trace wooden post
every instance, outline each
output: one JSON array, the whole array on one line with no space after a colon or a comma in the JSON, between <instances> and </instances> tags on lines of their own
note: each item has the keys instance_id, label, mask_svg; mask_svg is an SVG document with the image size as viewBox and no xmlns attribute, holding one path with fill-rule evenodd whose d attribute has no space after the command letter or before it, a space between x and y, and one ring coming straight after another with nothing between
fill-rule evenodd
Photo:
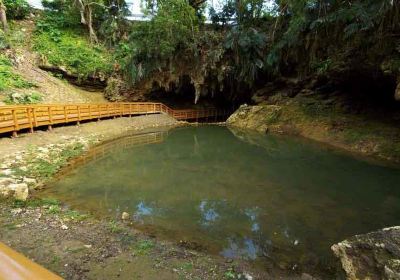
<instances>
[{"instance_id":1,"label":"wooden post","mask_svg":"<svg viewBox=\"0 0 400 280\"><path fill-rule=\"evenodd\" d=\"M13 120L14 124L14 131L12 132L12 136L15 137L19 136L18 135L19 126L17 117L16 113L16 109L12 109Z\"/></svg>"},{"instance_id":2,"label":"wooden post","mask_svg":"<svg viewBox=\"0 0 400 280\"><path fill-rule=\"evenodd\" d=\"M132 103L130 103L129 106L129 112L130 112L129 116L132 117Z\"/></svg>"},{"instance_id":3,"label":"wooden post","mask_svg":"<svg viewBox=\"0 0 400 280\"><path fill-rule=\"evenodd\" d=\"M79 126L80 125L81 117L81 110L80 105L77 105L78 118L77 125Z\"/></svg>"},{"instance_id":4,"label":"wooden post","mask_svg":"<svg viewBox=\"0 0 400 280\"><path fill-rule=\"evenodd\" d=\"M29 107L27 107L27 114L30 127L30 133L33 133L34 132L33 128L33 124L32 120L31 111Z\"/></svg>"},{"instance_id":5,"label":"wooden post","mask_svg":"<svg viewBox=\"0 0 400 280\"><path fill-rule=\"evenodd\" d=\"M38 125L36 114L36 109L37 108L33 107L33 118L35 125L36 128Z\"/></svg>"},{"instance_id":6,"label":"wooden post","mask_svg":"<svg viewBox=\"0 0 400 280\"><path fill-rule=\"evenodd\" d=\"M68 122L67 107L68 106L64 106L64 118L66 124Z\"/></svg>"},{"instance_id":7,"label":"wooden post","mask_svg":"<svg viewBox=\"0 0 400 280\"><path fill-rule=\"evenodd\" d=\"M51 106L48 106L49 123L48 128L49 131L52 131L52 123L53 125L52 117L52 113Z\"/></svg>"},{"instance_id":8,"label":"wooden post","mask_svg":"<svg viewBox=\"0 0 400 280\"><path fill-rule=\"evenodd\" d=\"M89 119L92 119L91 109L91 105L88 106L89 114Z\"/></svg>"}]
</instances>

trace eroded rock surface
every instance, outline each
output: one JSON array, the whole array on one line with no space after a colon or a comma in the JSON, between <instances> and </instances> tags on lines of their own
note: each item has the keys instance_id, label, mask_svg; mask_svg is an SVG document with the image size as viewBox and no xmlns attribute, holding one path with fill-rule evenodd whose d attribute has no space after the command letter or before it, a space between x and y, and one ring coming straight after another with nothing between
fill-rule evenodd
<instances>
[{"instance_id":1,"label":"eroded rock surface","mask_svg":"<svg viewBox=\"0 0 400 280\"><path fill-rule=\"evenodd\" d=\"M249 129L256 130L260 132L266 132L271 129L274 129L274 125L278 120L281 115L282 110L280 106L274 105L262 105L254 106L242 105L238 110L231 115L227 121L228 125L236 127Z\"/></svg>"},{"instance_id":2,"label":"eroded rock surface","mask_svg":"<svg viewBox=\"0 0 400 280\"><path fill-rule=\"evenodd\" d=\"M366 279L371 280L379 280L383 279L388 280L400 279L400 226L397 226L362 235L358 235L334 245L331 248L336 256L340 259L347 278L353 280L358 279L362 280Z\"/></svg>"},{"instance_id":3,"label":"eroded rock surface","mask_svg":"<svg viewBox=\"0 0 400 280\"><path fill-rule=\"evenodd\" d=\"M395 91L395 96L394 96L396 101L400 101L400 76L398 79L397 87Z\"/></svg>"}]
</instances>

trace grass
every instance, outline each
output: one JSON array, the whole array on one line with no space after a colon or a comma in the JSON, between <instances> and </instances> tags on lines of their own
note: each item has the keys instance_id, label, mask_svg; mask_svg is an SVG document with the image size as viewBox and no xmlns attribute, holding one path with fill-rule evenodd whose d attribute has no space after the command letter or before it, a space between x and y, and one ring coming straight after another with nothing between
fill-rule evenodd
<instances>
[{"instance_id":1,"label":"grass","mask_svg":"<svg viewBox=\"0 0 400 280\"><path fill-rule=\"evenodd\" d=\"M50 151L49 155L45 157L38 157L36 156L38 152L34 149L29 152L27 159L27 170L25 171L18 168L14 168L14 173L18 176L39 178L45 180L51 178L59 169L67 164L70 159L75 157L81 154L84 150L84 146L80 143L74 143L63 147L62 152L56 151Z\"/></svg>"},{"instance_id":2,"label":"grass","mask_svg":"<svg viewBox=\"0 0 400 280\"><path fill-rule=\"evenodd\" d=\"M121 233L125 231L124 228L119 226L118 222L117 222L113 220L111 221L110 221L108 225L109 229L112 233Z\"/></svg>"},{"instance_id":3,"label":"grass","mask_svg":"<svg viewBox=\"0 0 400 280\"><path fill-rule=\"evenodd\" d=\"M4 54L0 54L0 91L3 91L15 88L20 89L27 88L31 88L35 86L36 85L32 83L27 81L13 71L12 64L9 58Z\"/></svg>"},{"instance_id":4,"label":"grass","mask_svg":"<svg viewBox=\"0 0 400 280\"><path fill-rule=\"evenodd\" d=\"M43 99L43 95L37 92L23 93L19 93L11 92L9 93L8 93L4 102L5 103L9 105L16 104L33 104L40 103Z\"/></svg>"},{"instance_id":5,"label":"grass","mask_svg":"<svg viewBox=\"0 0 400 280\"><path fill-rule=\"evenodd\" d=\"M59 200L52 198L44 198L42 199L32 199L24 201L18 200L14 200L13 203L12 207L14 208L33 207L50 206L49 207L55 206L59 207L60 205L61 204Z\"/></svg>"},{"instance_id":6,"label":"grass","mask_svg":"<svg viewBox=\"0 0 400 280\"><path fill-rule=\"evenodd\" d=\"M63 214L64 218L65 218L77 221L82 221L89 217L88 216L87 214L83 214L77 211L73 210L68 210L64 213Z\"/></svg>"},{"instance_id":7,"label":"grass","mask_svg":"<svg viewBox=\"0 0 400 280\"><path fill-rule=\"evenodd\" d=\"M155 246L154 242L153 242L150 240L141 240L135 245L134 250L137 255L147 255Z\"/></svg>"},{"instance_id":8,"label":"grass","mask_svg":"<svg viewBox=\"0 0 400 280\"><path fill-rule=\"evenodd\" d=\"M108 51L101 46L93 46L83 34L78 29L58 29L48 25L47 28L43 28L35 32L33 39L33 47L49 64L59 67L64 67L71 73L83 79L92 76L99 76L109 74L112 70L112 58Z\"/></svg>"}]
</instances>

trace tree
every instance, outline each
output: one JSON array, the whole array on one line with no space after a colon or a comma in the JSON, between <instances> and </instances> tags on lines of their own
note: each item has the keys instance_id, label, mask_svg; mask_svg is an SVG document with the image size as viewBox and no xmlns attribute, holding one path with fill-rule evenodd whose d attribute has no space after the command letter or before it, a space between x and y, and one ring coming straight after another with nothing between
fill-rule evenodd
<instances>
[{"instance_id":1,"label":"tree","mask_svg":"<svg viewBox=\"0 0 400 280\"><path fill-rule=\"evenodd\" d=\"M75 5L79 10L81 18L81 23L86 26L87 26L89 33L90 39L92 43L98 43L98 38L95 31L93 27L93 7L96 5L103 7L104 7L103 2L102 0L75 0L74 3Z\"/></svg>"},{"instance_id":2,"label":"tree","mask_svg":"<svg viewBox=\"0 0 400 280\"><path fill-rule=\"evenodd\" d=\"M4 31L7 32L8 30L8 26L6 12L6 8L3 2L3 0L0 0L0 21L2 25Z\"/></svg>"}]
</instances>

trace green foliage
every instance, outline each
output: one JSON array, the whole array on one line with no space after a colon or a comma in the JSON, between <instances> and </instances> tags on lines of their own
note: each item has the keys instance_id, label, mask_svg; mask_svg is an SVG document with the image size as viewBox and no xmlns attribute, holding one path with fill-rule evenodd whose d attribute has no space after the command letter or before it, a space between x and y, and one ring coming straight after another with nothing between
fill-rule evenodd
<instances>
[{"instance_id":1,"label":"green foliage","mask_svg":"<svg viewBox=\"0 0 400 280\"><path fill-rule=\"evenodd\" d=\"M29 82L24 79L19 75L15 73L14 72L12 68L12 64L10 60L6 55L2 54L0 54L0 91L2 91L13 88L30 88L35 86L34 84Z\"/></svg>"},{"instance_id":2,"label":"green foliage","mask_svg":"<svg viewBox=\"0 0 400 280\"><path fill-rule=\"evenodd\" d=\"M54 206L58 206L61 204L59 200L52 198L44 198L42 199L30 199L25 201L19 200L14 200L13 204L13 208L33 207L35 208L36 207L49 206L47 207Z\"/></svg>"},{"instance_id":3,"label":"green foliage","mask_svg":"<svg viewBox=\"0 0 400 280\"><path fill-rule=\"evenodd\" d=\"M196 41L198 30L199 20L194 9L184 0L173 0L167 1L158 1L158 9L156 13L149 22L144 22L136 23L130 37L131 46L133 51L128 69L131 75L133 82L139 80L173 60L177 54L183 55L188 52L193 55L193 50L196 46Z\"/></svg>"},{"instance_id":4,"label":"green foliage","mask_svg":"<svg viewBox=\"0 0 400 280\"><path fill-rule=\"evenodd\" d=\"M82 221L88 218L88 216L87 214L83 214L77 211L73 210L67 210L67 211L63 213L64 218L65 218L77 221Z\"/></svg>"},{"instance_id":5,"label":"green foliage","mask_svg":"<svg viewBox=\"0 0 400 280\"><path fill-rule=\"evenodd\" d=\"M224 46L229 51L233 52L236 72L236 77L240 80L252 85L254 82L260 69L264 68L263 51L266 45L267 39L265 34L252 27L248 28L234 27L227 33Z\"/></svg>"},{"instance_id":6,"label":"green foliage","mask_svg":"<svg viewBox=\"0 0 400 280\"><path fill-rule=\"evenodd\" d=\"M27 156L27 169L23 170L19 169L15 170L16 174L21 176L28 177L39 178L45 180L50 178L55 175L58 170L62 167L66 165L70 159L76 157L82 153L84 149L83 145L79 143L75 143L63 147L61 151L50 151L49 155L42 157L37 157L37 153L40 152L36 150L32 150Z\"/></svg>"},{"instance_id":7,"label":"green foliage","mask_svg":"<svg viewBox=\"0 0 400 280\"><path fill-rule=\"evenodd\" d=\"M150 240L140 240L136 245L134 249L136 254L141 255L146 255L154 248L155 244Z\"/></svg>"},{"instance_id":8,"label":"green foliage","mask_svg":"<svg viewBox=\"0 0 400 280\"><path fill-rule=\"evenodd\" d=\"M113 220L109 222L108 226L111 232L114 233L120 233L124 232L124 228L119 225L116 221Z\"/></svg>"},{"instance_id":9,"label":"green foliage","mask_svg":"<svg viewBox=\"0 0 400 280\"><path fill-rule=\"evenodd\" d=\"M61 212L61 207L58 205L50 205L48 209L47 208L47 213L50 214L60 214Z\"/></svg>"},{"instance_id":10,"label":"green foliage","mask_svg":"<svg viewBox=\"0 0 400 280\"><path fill-rule=\"evenodd\" d=\"M7 17L10 19L22 20L28 16L30 12L30 7L27 1L25 0L3 0L5 7L6 5L7 11Z\"/></svg>"},{"instance_id":11,"label":"green foliage","mask_svg":"<svg viewBox=\"0 0 400 280\"><path fill-rule=\"evenodd\" d=\"M42 94L35 92L27 93L12 92L8 93L4 102L5 103L9 105L18 104L34 104L39 103L43 100Z\"/></svg>"},{"instance_id":12,"label":"green foliage","mask_svg":"<svg viewBox=\"0 0 400 280\"><path fill-rule=\"evenodd\" d=\"M3 50L9 48L9 43L7 38L3 30L1 28L0 30L0 50ZM0 58L1 60L1 56Z\"/></svg>"},{"instance_id":13,"label":"green foliage","mask_svg":"<svg viewBox=\"0 0 400 280\"><path fill-rule=\"evenodd\" d=\"M34 39L34 49L38 52L51 64L59 67L64 66L68 71L82 79L93 77L105 76L112 72L112 58L108 51L103 47L99 45L93 46L83 34L80 29L67 28L61 28L64 22L69 22L69 19L63 18L53 21L56 16L50 13L41 20L37 22L37 30Z\"/></svg>"}]
</instances>

